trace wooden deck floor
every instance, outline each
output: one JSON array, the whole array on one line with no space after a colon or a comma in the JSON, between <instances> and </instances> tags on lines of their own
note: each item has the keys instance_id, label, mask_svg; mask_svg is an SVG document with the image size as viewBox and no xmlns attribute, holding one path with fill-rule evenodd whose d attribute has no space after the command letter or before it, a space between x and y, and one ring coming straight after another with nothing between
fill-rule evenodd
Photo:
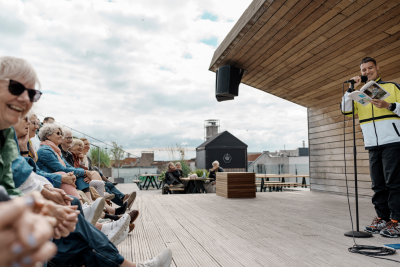
<instances>
[{"instance_id":1,"label":"wooden deck floor","mask_svg":"<svg viewBox=\"0 0 400 267\"><path fill-rule=\"evenodd\" d=\"M346 196L342 196L312 192L267 192L258 194L256 199L228 199L212 194L170 195L139 194L133 207L140 210L140 215L136 222L136 228L118 248L123 256L136 262L150 258L167 246L173 250L173 266L183 267L188 266L299 266L398 266L397 263L349 253L347 249L352 245L352 239L346 237L342 234L350 228ZM360 198L361 226L370 222L375 214L370 199ZM388 239L375 234L373 238L356 240L361 244L380 246L389 243L400 243L400 239ZM399 254L390 257L391 259L400 260Z\"/></svg>"}]
</instances>

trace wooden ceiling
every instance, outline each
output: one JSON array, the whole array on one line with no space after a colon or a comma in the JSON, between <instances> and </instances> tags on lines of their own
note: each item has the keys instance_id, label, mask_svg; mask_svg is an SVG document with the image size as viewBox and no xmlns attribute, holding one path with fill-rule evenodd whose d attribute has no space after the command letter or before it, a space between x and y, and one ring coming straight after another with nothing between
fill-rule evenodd
<instances>
[{"instance_id":1,"label":"wooden ceiling","mask_svg":"<svg viewBox=\"0 0 400 267\"><path fill-rule=\"evenodd\" d=\"M317 106L332 100L336 100L341 93L342 82L356 75L360 75L359 62L363 57L368 56L374 57L378 62L382 79L387 81L400 78L400 0L313 0L254 0L215 52L209 69L215 72L220 66L231 65L247 70L241 82L248 85L306 107Z\"/></svg>"}]
</instances>

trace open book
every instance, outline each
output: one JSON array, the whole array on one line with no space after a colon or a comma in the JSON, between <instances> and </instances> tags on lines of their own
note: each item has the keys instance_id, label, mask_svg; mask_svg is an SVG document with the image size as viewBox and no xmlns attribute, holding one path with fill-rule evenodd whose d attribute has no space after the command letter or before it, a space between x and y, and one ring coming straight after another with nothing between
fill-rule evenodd
<instances>
[{"instance_id":1,"label":"open book","mask_svg":"<svg viewBox=\"0 0 400 267\"><path fill-rule=\"evenodd\" d=\"M365 106L373 99L377 99L382 100L391 95L385 90L377 83L373 81L371 81L367 83L358 91L355 91L347 95L349 98Z\"/></svg>"}]
</instances>

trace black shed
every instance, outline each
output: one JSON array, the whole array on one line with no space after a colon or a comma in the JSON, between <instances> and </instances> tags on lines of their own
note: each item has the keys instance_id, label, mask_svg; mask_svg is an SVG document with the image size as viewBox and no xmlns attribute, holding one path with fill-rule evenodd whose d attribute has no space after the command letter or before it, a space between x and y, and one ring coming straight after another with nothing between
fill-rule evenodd
<instances>
[{"instance_id":1,"label":"black shed","mask_svg":"<svg viewBox=\"0 0 400 267\"><path fill-rule=\"evenodd\" d=\"M236 137L227 131L225 131L213 136L196 148L196 167L200 169L208 169L212 168L212 164L215 160L219 161L221 167L225 169L225 171L240 172L247 172L247 148L248 146Z\"/></svg>"}]
</instances>

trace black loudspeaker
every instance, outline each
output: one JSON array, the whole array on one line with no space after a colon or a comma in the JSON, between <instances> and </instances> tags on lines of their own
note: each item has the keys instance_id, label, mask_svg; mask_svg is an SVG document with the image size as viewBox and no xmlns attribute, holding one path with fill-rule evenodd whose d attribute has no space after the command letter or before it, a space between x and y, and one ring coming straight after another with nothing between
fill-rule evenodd
<instances>
[{"instance_id":1,"label":"black loudspeaker","mask_svg":"<svg viewBox=\"0 0 400 267\"><path fill-rule=\"evenodd\" d=\"M226 65L219 68L216 73L216 97L219 102L221 101L232 100L238 95L239 91L239 86L244 73L244 70L238 68L230 65Z\"/></svg>"}]
</instances>

